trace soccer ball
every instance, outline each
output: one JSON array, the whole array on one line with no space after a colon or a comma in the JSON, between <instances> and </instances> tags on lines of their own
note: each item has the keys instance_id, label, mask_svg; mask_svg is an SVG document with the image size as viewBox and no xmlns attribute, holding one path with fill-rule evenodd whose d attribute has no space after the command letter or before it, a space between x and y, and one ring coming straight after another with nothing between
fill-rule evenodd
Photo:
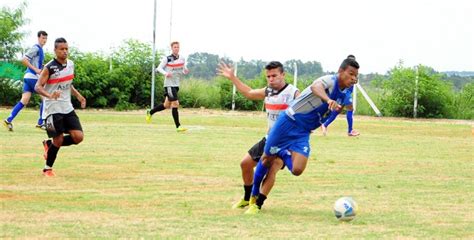
<instances>
[{"instance_id":1,"label":"soccer ball","mask_svg":"<svg viewBox=\"0 0 474 240\"><path fill-rule=\"evenodd\" d=\"M357 205L355 201L350 197L341 197L335 202L334 207L334 213L337 219L341 221L350 221L354 219L356 215L357 209Z\"/></svg>"}]
</instances>

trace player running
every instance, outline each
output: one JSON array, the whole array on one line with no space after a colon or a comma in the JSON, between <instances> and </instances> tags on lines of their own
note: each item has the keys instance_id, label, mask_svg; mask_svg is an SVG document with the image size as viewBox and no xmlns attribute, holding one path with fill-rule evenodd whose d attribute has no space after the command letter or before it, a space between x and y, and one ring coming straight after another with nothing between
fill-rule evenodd
<instances>
[{"instance_id":1,"label":"player running","mask_svg":"<svg viewBox=\"0 0 474 240\"><path fill-rule=\"evenodd\" d=\"M353 129L353 106L352 95L354 87L355 86L353 86L348 89L348 95L345 101L342 105L347 109L346 116L347 121L348 125L348 136L359 136L360 134L357 130ZM326 121L321 126L322 131L324 136L328 135L327 134L327 127L335 120L337 116L341 111L343 109L339 109L339 110L332 111L330 115ZM354 55L350 55L346 58L353 58L355 61L355 57Z\"/></svg>"},{"instance_id":2,"label":"player running","mask_svg":"<svg viewBox=\"0 0 474 240\"><path fill-rule=\"evenodd\" d=\"M347 97L347 90L358 81L358 73L359 65L353 58L347 58L342 63L337 74L324 76L319 78L303 91L299 97L292 102L285 112L281 113L276 122L270 131L264 149L264 153L262 157L263 164L257 165L254 176L254 181L252 191L252 195L257 195L256 203L249 206L245 214L255 214L259 213L266 197L263 193L259 193L261 183L269 168L277 157L281 158L286 166L294 176L298 176L302 174L306 167L310 150L309 137L311 132L320 126L327 118L331 110L339 109Z\"/></svg>"},{"instance_id":3,"label":"player running","mask_svg":"<svg viewBox=\"0 0 474 240\"><path fill-rule=\"evenodd\" d=\"M223 62L218 67L218 74L227 78L233 82L239 92L241 92L247 99L254 100L264 100L267 115L268 129L271 129L280 113L288 107L289 103L299 95L299 90L294 86L285 82L285 74L283 66L280 62L272 61L265 66L266 72L267 86L259 89L253 89L241 81L238 77L234 75L234 69ZM244 185L244 197L233 205L232 208L243 208L249 205L251 191L253 180L253 170L256 165L261 163L259 161L262 155L266 140L264 136L262 139L249 149L247 153L243 158L240 165L242 173L242 177ZM266 195L268 195L271 188L270 183L274 183L276 174L280 168L275 167L275 169L270 170L265 180L268 184ZM284 164L281 161L280 167Z\"/></svg>"},{"instance_id":4,"label":"player running","mask_svg":"<svg viewBox=\"0 0 474 240\"><path fill-rule=\"evenodd\" d=\"M43 144L45 151L44 155L46 162L42 175L49 177L55 176L52 168L57 156L60 147L64 146L68 146L82 142L84 136L79 119L75 112L71 102L71 94L75 96L81 104L82 109L86 107L86 99L76 90L72 84L74 77L74 63L68 59L68 42L63 38L57 38L54 45L55 58L46 64L34 89L41 95L44 96L44 114L45 118L47 135L53 140L43 140Z\"/></svg>"},{"instance_id":5,"label":"player running","mask_svg":"<svg viewBox=\"0 0 474 240\"><path fill-rule=\"evenodd\" d=\"M22 64L26 66L27 69L24 75L23 86L23 91L21 99L14 107L9 117L3 120L3 124L9 131L13 131L13 126L12 122L19 112L28 104L32 94L36 93L34 88L43 67L44 57L44 53L43 48L47 41L48 34L44 31L39 31L37 34L38 39L38 43L31 47L26 53L22 60ZM40 103L39 118L36 127L40 129L44 129L42 113L43 109L43 102Z\"/></svg>"},{"instance_id":6,"label":"player running","mask_svg":"<svg viewBox=\"0 0 474 240\"><path fill-rule=\"evenodd\" d=\"M190 73L186 66L185 58L179 55L180 46L178 42L172 42L171 45L172 50L172 54L168 56L163 57L160 64L156 70L163 74L165 76L164 85L164 93L165 99L163 103L150 110L147 110L146 115L146 119L147 123L151 123L151 118L154 113L167 109L171 107L172 113L173 118L175 123L177 132L183 132L187 130L187 129L181 126L179 119L179 115L178 111L179 103L178 93L179 89L180 81L183 75Z\"/></svg>"}]
</instances>

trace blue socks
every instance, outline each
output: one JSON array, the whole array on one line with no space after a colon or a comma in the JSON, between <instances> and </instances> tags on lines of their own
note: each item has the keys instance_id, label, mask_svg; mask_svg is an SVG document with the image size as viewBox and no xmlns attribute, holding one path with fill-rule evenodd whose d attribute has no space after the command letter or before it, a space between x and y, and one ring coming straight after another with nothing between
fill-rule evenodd
<instances>
[{"instance_id":1,"label":"blue socks","mask_svg":"<svg viewBox=\"0 0 474 240\"><path fill-rule=\"evenodd\" d=\"M336 118L339 113L338 111L331 111L330 115L326 121L324 122L324 126L326 127L330 125Z\"/></svg>"},{"instance_id":2,"label":"blue socks","mask_svg":"<svg viewBox=\"0 0 474 240\"><path fill-rule=\"evenodd\" d=\"M353 129L353 111L347 111L346 116L348 124L348 133L351 133Z\"/></svg>"},{"instance_id":3,"label":"blue socks","mask_svg":"<svg viewBox=\"0 0 474 240\"><path fill-rule=\"evenodd\" d=\"M24 108L24 104L20 101L14 106L10 115L6 120L9 122L12 122L19 112ZM43 123L42 113L43 111L43 102L40 103L39 117L38 121L38 125L42 125Z\"/></svg>"},{"instance_id":4,"label":"blue socks","mask_svg":"<svg viewBox=\"0 0 474 240\"><path fill-rule=\"evenodd\" d=\"M263 166L262 161L260 160L257 165L256 168L254 175L254 181L252 189L252 196L257 196L259 195L260 187L264 177L267 173L269 169L267 167Z\"/></svg>"},{"instance_id":5,"label":"blue socks","mask_svg":"<svg viewBox=\"0 0 474 240\"><path fill-rule=\"evenodd\" d=\"M24 106L22 102L20 100L15 106L12 111L10 115L7 119L8 122L12 122L13 120L16 116L22 109Z\"/></svg>"},{"instance_id":6,"label":"blue socks","mask_svg":"<svg viewBox=\"0 0 474 240\"><path fill-rule=\"evenodd\" d=\"M42 113L43 111L43 102L41 102L40 105L39 114L38 125L42 125L43 123Z\"/></svg>"}]
</instances>

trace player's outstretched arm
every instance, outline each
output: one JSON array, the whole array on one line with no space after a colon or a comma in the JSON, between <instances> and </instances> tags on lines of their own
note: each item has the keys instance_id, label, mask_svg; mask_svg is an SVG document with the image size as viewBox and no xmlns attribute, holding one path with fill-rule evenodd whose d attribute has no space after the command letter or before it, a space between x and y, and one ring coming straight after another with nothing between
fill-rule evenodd
<instances>
[{"instance_id":1,"label":"player's outstretched arm","mask_svg":"<svg viewBox=\"0 0 474 240\"><path fill-rule=\"evenodd\" d=\"M231 80L236 87L238 91L242 93L247 99L254 100L261 100L265 99L265 88L259 89L253 89L241 81L238 77L234 75L234 69L232 66L228 65L225 63L221 62L218 66L217 70L217 74Z\"/></svg>"},{"instance_id":2,"label":"player's outstretched arm","mask_svg":"<svg viewBox=\"0 0 474 240\"><path fill-rule=\"evenodd\" d=\"M81 104L81 108L85 108L86 106L86 100L80 93L72 84L71 86L71 92L78 100Z\"/></svg>"}]
</instances>

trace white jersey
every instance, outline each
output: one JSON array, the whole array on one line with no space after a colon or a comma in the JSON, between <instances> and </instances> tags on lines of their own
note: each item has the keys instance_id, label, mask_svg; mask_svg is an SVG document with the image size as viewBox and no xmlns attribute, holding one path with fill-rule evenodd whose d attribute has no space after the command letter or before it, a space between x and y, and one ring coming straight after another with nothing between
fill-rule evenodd
<instances>
[{"instance_id":1,"label":"white jersey","mask_svg":"<svg viewBox=\"0 0 474 240\"><path fill-rule=\"evenodd\" d=\"M286 84L283 88L279 90L275 90L269 87L266 88L265 93L266 96L264 101L267 114L268 128L270 129L274 124L279 114L283 111L287 109L289 105L295 98L296 94L299 90L291 84Z\"/></svg>"},{"instance_id":2,"label":"white jersey","mask_svg":"<svg viewBox=\"0 0 474 240\"><path fill-rule=\"evenodd\" d=\"M47 117L52 114L58 114L56 113L66 114L72 112L74 109L71 102L71 87L74 77L74 62L68 59L66 64L61 64L55 58L49 62L45 66L49 72L49 78L46 83L44 87L47 92L51 94L56 90L60 90L61 92L60 96L56 99L51 99L45 98L43 104L43 116Z\"/></svg>"},{"instance_id":3,"label":"white jersey","mask_svg":"<svg viewBox=\"0 0 474 240\"><path fill-rule=\"evenodd\" d=\"M179 87L180 81L184 74L184 71L186 68L185 58L180 56L170 55L162 58L160 64L157 68L158 71L164 75L165 75L164 86L165 87ZM172 77L166 77L167 72L172 73Z\"/></svg>"}]
</instances>

